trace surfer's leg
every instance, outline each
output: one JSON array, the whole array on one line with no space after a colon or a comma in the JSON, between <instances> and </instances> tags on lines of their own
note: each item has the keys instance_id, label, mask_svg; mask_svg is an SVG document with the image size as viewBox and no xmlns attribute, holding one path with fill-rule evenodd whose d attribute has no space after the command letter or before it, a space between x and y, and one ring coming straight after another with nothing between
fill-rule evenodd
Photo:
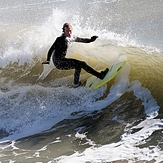
<instances>
[{"instance_id":1,"label":"surfer's leg","mask_svg":"<svg viewBox=\"0 0 163 163\"><path fill-rule=\"evenodd\" d=\"M81 69L82 68L87 72L97 77L98 78L103 79L104 77L104 73L102 72L100 73L96 71L88 65L87 66L86 62L77 60L75 59L66 59L68 58L64 59L64 66L61 67L64 67L66 69L75 69L74 78L74 84L80 83L79 82L79 80Z\"/></svg>"},{"instance_id":2,"label":"surfer's leg","mask_svg":"<svg viewBox=\"0 0 163 163\"><path fill-rule=\"evenodd\" d=\"M81 70L80 61L79 61L75 59L68 59L66 58L65 68L68 69L75 69L74 76L74 87L76 87L80 86L80 82L79 81Z\"/></svg>"},{"instance_id":3,"label":"surfer's leg","mask_svg":"<svg viewBox=\"0 0 163 163\"><path fill-rule=\"evenodd\" d=\"M74 87L76 87L80 86L80 82L79 81L80 76L81 68L77 69L75 69L74 76Z\"/></svg>"},{"instance_id":4,"label":"surfer's leg","mask_svg":"<svg viewBox=\"0 0 163 163\"><path fill-rule=\"evenodd\" d=\"M62 58L62 59L57 60L53 60L54 64L55 64L56 68L60 69L65 70L75 69L74 76L74 87L76 87L80 85L79 79L81 70L80 61L79 61L75 59Z\"/></svg>"},{"instance_id":5,"label":"surfer's leg","mask_svg":"<svg viewBox=\"0 0 163 163\"><path fill-rule=\"evenodd\" d=\"M74 79L74 83L78 83L79 82L79 78L81 70L82 67L86 72L87 72L97 77L98 78L103 79L108 71L108 68L103 71L99 72L98 72L88 65L86 62L77 60L75 59L69 59L65 58L60 65L62 65L62 68L67 69L75 69Z\"/></svg>"},{"instance_id":6,"label":"surfer's leg","mask_svg":"<svg viewBox=\"0 0 163 163\"><path fill-rule=\"evenodd\" d=\"M54 66L55 64L56 68L63 70L67 70L74 69L78 68L80 66L77 66L77 60L73 59L61 58L63 59L55 60L54 62Z\"/></svg>"},{"instance_id":7,"label":"surfer's leg","mask_svg":"<svg viewBox=\"0 0 163 163\"><path fill-rule=\"evenodd\" d=\"M95 71L95 70L88 65L85 63L87 62L81 61L74 59L62 58L64 59L61 59L56 62L56 61L54 62L55 66L59 69L69 70L70 69L75 69L74 78L74 84L78 84L79 82L79 80L81 69L82 68L87 72L97 77L98 78L103 79L108 71L108 69L105 70L100 72Z\"/></svg>"},{"instance_id":8,"label":"surfer's leg","mask_svg":"<svg viewBox=\"0 0 163 163\"><path fill-rule=\"evenodd\" d=\"M90 73L98 78L103 79L108 71L109 69L108 68L103 71L100 72L100 73L96 71L84 62L81 62L81 67L82 65L81 69L82 68L89 73Z\"/></svg>"}]
</instances>

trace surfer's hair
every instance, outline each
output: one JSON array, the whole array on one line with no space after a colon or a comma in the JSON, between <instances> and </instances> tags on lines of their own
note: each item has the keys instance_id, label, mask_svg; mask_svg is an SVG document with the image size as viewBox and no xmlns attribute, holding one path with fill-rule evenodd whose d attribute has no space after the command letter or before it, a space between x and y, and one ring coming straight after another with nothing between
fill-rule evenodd
<instances>
[{"instance_id":1,"label":"surfer's hair","mask_svg":"<svg viewBox=\"0 0 163 163\"><path fill-rule=\"evenodd\" d=\"M64 33L64 29L67 28L72 28L72 27L69 23L65 23L63 26L62 30L63 30Z\"/></svg>"}]
</instances>

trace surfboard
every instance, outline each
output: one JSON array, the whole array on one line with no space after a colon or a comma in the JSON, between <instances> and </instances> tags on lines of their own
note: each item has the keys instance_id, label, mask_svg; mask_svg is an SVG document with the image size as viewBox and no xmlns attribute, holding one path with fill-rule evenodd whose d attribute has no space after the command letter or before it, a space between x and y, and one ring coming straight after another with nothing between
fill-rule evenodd
<instances>
[{"instance_id":1,"label":"surfboard","mask_svg":"<svg viewBox=\"0 0 163 163\"><path fill-rule=\"evenodd\" d=\"M113 65L110 67L108 72L105 76L103 80L100 79L94 76L91 76L91 77L87 79L85 86L87 88L91 88L89 89L95 90L101 87L112 79L118 75L125 65L126 63L126 61L122 61L124 62L120 62L114 65Z\"/></svg>"}]
</instances>

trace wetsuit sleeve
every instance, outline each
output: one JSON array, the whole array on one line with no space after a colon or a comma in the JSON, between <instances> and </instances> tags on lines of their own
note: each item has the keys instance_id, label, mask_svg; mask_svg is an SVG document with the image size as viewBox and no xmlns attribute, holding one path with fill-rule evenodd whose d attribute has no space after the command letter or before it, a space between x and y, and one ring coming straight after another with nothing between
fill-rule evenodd
<instances>
[{"instance_id":1,"label":"wetsuit sleeve","mask_svg":"<svg viewBox=\"0 0 163 163\"><path fill-rule=\"evenodd\" d=\"M50 48L47 55L47 61L50 61L50 59L52 55L53 51L54 51L57 44L57 38L56 40Z\"/></svg>"},{"instance_id":2,"label":"wetsuit sleeve","mask_svg":"<svg viewBox=\"0 0 163 163\"><path fill-rule=\"evenodd\" d=\"M94 41L99 37L97 36L93 36L89 39L90 38L84 38L76 37L74 41L77 42L89 43Z\"/></svg>"}]
</instances>

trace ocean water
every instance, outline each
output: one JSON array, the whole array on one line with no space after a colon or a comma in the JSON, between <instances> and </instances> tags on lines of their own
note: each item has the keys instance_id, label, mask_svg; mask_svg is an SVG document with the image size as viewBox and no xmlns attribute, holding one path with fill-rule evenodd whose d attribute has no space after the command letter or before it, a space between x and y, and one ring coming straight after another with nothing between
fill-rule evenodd
<instances>
[{"instance_id":1,"label":"ocean water","mask_svg":"<svg viewBox=\"0 0 163 163\"><path fill-rule=\"evenodd\" d=\"M20 0L1 0L0 5L0 120L0 162L5 163L73 163L98 163L121 162L125 163L138 162L158 163L163 162L163 45L163 4L162 0L155 1L151 0L70 0L30 0L26 1ZM72 87L74 70L62 71L56 69L51 61L50 65L41 65L41 62L46 60L48 50L54 41L62 33L62 25L66 22L72 23L73 29L73 34L82 37L90 37L97 34L100 37L94 42L89 44L75 43L68 49L67 57L71 57L86 61L90 65L99 71L120 61L124 60L128 61L126 65L119 75L106 85L97 90L93 91L83 87L75 89ZM90 75L83 70L80 78L82 82Z\"/></svg>"}]
</instances>

